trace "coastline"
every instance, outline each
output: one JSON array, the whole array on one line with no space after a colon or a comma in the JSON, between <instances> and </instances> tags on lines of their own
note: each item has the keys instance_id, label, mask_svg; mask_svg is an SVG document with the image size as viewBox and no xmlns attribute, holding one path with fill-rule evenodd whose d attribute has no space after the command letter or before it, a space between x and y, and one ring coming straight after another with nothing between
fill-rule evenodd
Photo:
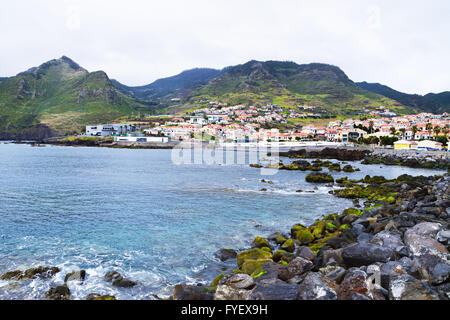
<instances>
[{"instance_id":1,"label":"coastline","mask_svg":"<svg viewBox=\"0 0 450 320\"><path fill-rule=\"evenodd\" d=\"M450 176L446 175L429 177L402 175L396 179L388 180L379 176L367 176L359 181L343 179L335 181L344 188L334 192L335 196L357 200L354 207L348 208L340 214L332 214L316 221L308 227L300 224L293 225L289 233L277 232L266 238L256 237L248 250L237 252L227 248L217 251L217 257L223 261L236 259L236 268L233 272L218 275L209 286L180 284L175 287L172 299L179 300L450 300L450 264L447 260L450 236L449 228L450 218ZM359 207L358 200L364 200L364 207Z\"/></svg>"},{"instance_id":2,"label":"coastline","mask_svg":"<svg viewBox=\"0 0 450 320\"><path fill-rule=\"evenodd\" d=\"M448 211L446 211L448 207L448 185L449 182L448 175L446 175L445 181L441 181L437 178L420 177L416 178L404 177L399 180L394 179L390 180L372 177L373 178L366 178L361 181L354 181L346 179L340 179L335 182L344 189L341 190L347 190L348 192L337 195L344 198L353 199L361 199L361 201L365 201L364 208L362 208L355 206L355 210L351 210L336 216L330 216L324 219L316 221L313 225L307 227L299 225L294 226L294 232L280 233L262 240L258 238L255 242L256 248L267 252L265 247L269 248L272 247L271 254L271 258L265 253L263 253L263 259L251 259L249 260L268 260L272 259L272 263L276 259L280 259L276 262L277 266L271 265L268 270L263 269L262 271L254 270L249 276L253 278L253 284L258 283L258 279L263 280L270 276L265 273L270 273L271 267L276 269L281 268L288 267L289 263L294 260L292 254L295 256L302 246L301 251L308 256L312 255L305 247L310 248L311 245L313 250L312 253L318 256L323 246L331 246L335 250L343 249L344 247L336 249L332 246L338 247L334 242L335 241L339 244L342 238L347 238L348 232L352 232L354 228L353 224L362 224L364 227L367 223L366 229L369 228L370 232L361 232L369 234L369 236L373 236L371 242L378 233L383 232L383 230L376 233L373 224L381 223L381 227L377 228L386 228L387 224L383 226L386 221L381 220L387 218L391 218L396 214L402 214L402 211L398 212L395 212L395 207L402 206L407 208L406 212L422 211L426 213L418 218L414 215L415 222L420 221L425 221L433 223L437 221L443 226L437 233L448 230ZM196 288L189 286L181 285L176 287L174 295L172 298L177 299L182 299L186 298L186 294L192 294L199 295L198 289L201 288L200 296L202 299L217 298L217 299L221 298L219 290L219 296L215 297L219 285L227 287L223 290L229 290L230 284L236 280L236 279L228 281L225 276L222 276L213 283L214 285ZM425 203L411 205L411 209L408 205L401 203L405 201L411 201L404 197L407 195L419 199L423 197L421 201L425 201ZM341 263L338 259L342 259L342 252L338 252L331 254L334 260L338 262L337 265L333 262L329 265L335 267ZM358 219L362 217L368 221L356 223L357 222L346 223L355 217L347 218L350 216L357 216ZM440 189L433 190L433 187L436 183L446 187L441 189L441 196L436 191ZM249 272L254 266L254 262L251 261L244 266ZM430 272L426 268L419 276L425 279ZM223 258L225 254L232 255L237 254L230 251L224 251L220 253ZM245 293L253 293L254 291L259 292L255 289L256 285L250 290L246 289ZM309 243L307 243L309 237L308 232L314 236L314 240ZM317 165L321 165L325 166L324 161L312 161ZM270 278L270 281L262 283L263 284L268 284L272 285L271 281L281 283ZM304 231L305 236L297 236L298 231ZM326 267L318 268L319 272L322 276L324 271L319 270L328 267L328 265L324 266ZM36 272L36 270L25 270L24 274ZM374 212L366 213L373 209L381 211L373 215ZM301 277L306 276L306 273L299 275L298 281L302 280L303 281ZM363 270L366 274L365 279L368 280L368 272ZM407 246L405 240L401 239L405 247ZM291 253L292 242L294 246L294 251ZM343 227L341 230L341 227L346 225L351 226L351 228ZM373 244L381 243L382 239L377 241ZM394 254L397 254L396 248L393 248ZM420 271L412 272L415 276ZM266 287L263 290L271 290L273 289ZM336 229L331 226L327 226L328 223L336 227ZM442 294L438 292L437 295L441 298ZM434 197L436 197L436 200L428 201ZM348 271L352 268L343 267ZM290 288L286 287L280 291L283 291ZM415 261L412 257L407 256L411 260ZM446 282L442 284L439 282L439 286L448 283ZM416 276L416 280L424 281L422 279L418 279ZM436 213L440 213L438 217L436 217ZM314 265L314 259L310 260ZM310 272L316 272L314 268ZM280 279L280 280L289 284L290 283ZM360 242L358 238L360 234L357 235L358 242ZM281 275L281 277L288 277L285 275ZM389 227L389 231L395 230L390 228ZM289 240L293 240L288 243L285 243ZM234 272L233 275L227 274L230 276L235 276ZM246 281L250 281L249 278L246 278ZM394 209L394 213L389 211ZM284 237L284 242L280 236ZM209 295L204 295L205 291ZM436 296L432 294L431 296L435 298ZM408 195L408 192L414 193ZM362 238L367 236L363 234ZM418 283L413 282L415 286ZM222 296L224 297L228 299L228 296ZM269 247L264 244L268 243ZM394 184L394 186L390 186L390 184ZM367 217L363 215L367 213ZM343 219L351 219L348 221ZM403 230L403 238L405 232ZM336 232L340 232L339 236ZM320 235L320 237L316 237L316 235ZM448 249L448 241L447 243L447 251ZM246 276L238 276L243 278ZM310 276L314 278L318 276ZM381 215L381 218L376 216ZM300 244L296 241L301 241ZM384 246L384 241L381 245ZM41 274L36 275L41 277ZM299 285L299 282L294 285ZM427 191L421 191L426 189ZM443 198L445 195L447 198ZM384 216L386 213L388 216ZM335 235L332 238L331 235ZM307 237L304 240L303 237ZM279 250L284 250L285 252L281 251ZM311 265L308 262L307 265ZM435 290L432 287L431 290ZM279 299L276 296L275 299ZM372 219L376 218L375 221ZM291 264L291 269L293 268ZM305 270L309 268L308 266ZM437 234L435 236L436 239Z\"/></svg>"}]
</instances>

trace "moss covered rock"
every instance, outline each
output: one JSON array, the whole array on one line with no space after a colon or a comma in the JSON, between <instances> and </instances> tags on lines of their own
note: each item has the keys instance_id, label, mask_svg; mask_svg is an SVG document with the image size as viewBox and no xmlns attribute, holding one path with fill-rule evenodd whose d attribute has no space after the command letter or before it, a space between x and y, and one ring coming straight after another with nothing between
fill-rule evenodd
<instances>
[{"instance_id":1,"label":"moss covered rock","mask_svg":"<svg viewBox=\"0 0 450 320\"><path fill-rule=\"evenodd\" d=\"M256 260L247 260L242 264L241 269L243 272L249 275L254 274L258 274L262 272L263 272L263 265L270 262L274 262L273 261L272 259L258 259Z\"/></svg>"},{"instance_id":2,"label":"moss covered rock","mask_svg":"<svg viewBox=\"0 0 450 320\"><path fill-rule=\"evenodd\" d=\"M265 247L273 249L272 248L272 247L267 240L262 237L258 236L254 239L254 240L252 244L253 247L256 248L261 248Z\"/></svg>"},{"instance_id":3,"label":"moss covered rock","mask_svg":"<svg viewBox=\"0 0 450 320\"><path fill-rule=\"evenodd\" d=\"M220 280L224 277L224 274L220 274L212 281L211 286L211 287L215 287L219 284Z\"/></svg>"},{"instance_id":4,"label":"moss covered rock","mask_svg":"<svg viewBox=\"0 0 450 320\"><path fill-rule=\"evenodd\" d=\"M314 237L310 230L306 229L297 232L296 237L297 241L299 241L299 243L303 245L308 244L314 240Z\"/></svg>"},{"instance_id":5,"label":"moss covered rock","mask_svg":"<svg viewBox=\"0 0 450 320\"><path fill-rule=\"evenodd\" d=\"M295 251L295 245L293 239L289 239L285 241L281 247L281 249L292 253L293 252Z\"/></svg>"},{"instance_id":6,"label":"moss covered rock","mask_svg":"<svg viewBox=\"0 0 450 320\"><path fill-rule=\"evenodd\" d=\"M252 260L272 260L272 253L269 251L257 248L252 248L252 249L240 252L237 256L237 264L239 268L241 268L245 261Z\"/></svg>"},{"instance_id":7,"label":"moss covered rock","mask_svg":"<svg viewBox=\"0 0 450 320\"><path fill-rule=\"evenodd\" d=\"M292 253L282 249L280 249L276 251L273 256L273 261L277 262L281 261L285 261L288 262L294 259L295 257L296 256Z\"/></svg>"},{"instance_id":8,"label":"moss covered rock","mask_svg":"<svg viewBox=\"0 0 450 320\"><path fill-rule=\"evenodd\" d=\"M281 245L287 240L283 235L279 234L279 236L278 234L274 240L276 244Z\"/></svg>"},{"instance_id":9,"label":"moss covered rock","mask_svg":"<svg viewBox=\"0 0 450 320\"><path fill-rule=\"evenodd\" d=\"M305 178L307 182L316 183L332 183L334 182L334 178L329 174L323 173L313 173L306 175L306 177Z\"/></svg>"},{"instance_id":10,"label":"moss covered rock","mask_svg":"<svg viewBox=\"0 0 450 320\"><path fill-rule=\"evenodd\" d=\"M291 228L291 235L293 238L297 238L296 237L297 232L303 230L307 228L303 225L301 224L297 224L295 225Z\"/></svg>"}]
</instances>

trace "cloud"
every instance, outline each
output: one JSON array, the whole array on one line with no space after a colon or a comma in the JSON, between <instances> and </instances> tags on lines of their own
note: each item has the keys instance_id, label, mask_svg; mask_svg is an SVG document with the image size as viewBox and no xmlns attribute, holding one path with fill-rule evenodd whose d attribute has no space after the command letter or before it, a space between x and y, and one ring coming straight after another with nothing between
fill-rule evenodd
<instances>
[{"instance_id":1,"label":"cloud","mask_svg":"<svg viewBox=\"0 0 450 320\"><path fill-rule=\"evenodd\" d=\"M243 63L251 59L266 60L290 60L298 63L321 62L340 66L353 81L380 82L402 91L420 93L450 90L450 61L447 57L450 45L446 40L450 31L450 22L446 16L450 9L450 1L437 0L424 3L420 1L354 0L340 1L324 0L315 2L296 0L272 1L265 0L227 1L213 0L119 1L72 1L41 0L37 1L5 2L0 13L0 36L2 43L0 54L0 76L9 76L53 58L67 55L89 70L105 70L109 76L129 85L147 84L158 78L173 75L192 67L211 67L218 68Z\"/></svg>"}]
</instances>

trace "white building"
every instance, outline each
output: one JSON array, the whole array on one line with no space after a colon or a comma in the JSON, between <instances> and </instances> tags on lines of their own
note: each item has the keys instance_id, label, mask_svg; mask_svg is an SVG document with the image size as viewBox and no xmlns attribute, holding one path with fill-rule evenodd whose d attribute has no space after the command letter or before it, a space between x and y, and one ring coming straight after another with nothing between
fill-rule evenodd
<instances>
[{"instance_id":1,"label":"white building","mask_svg":"<svg viewBox=\"0 0 450 320\"><path fill-rule=\"evenodd\" d=\"M109 136L118 135L127 133L131 133L135 132L139 130L138 126L127 123L119 123L117 124L106 124L91 126L86 126L86 136L104 136L102 137Z\"/></svg>"},{"instance_id":2,"label":"white building","mask_svg":"<svg viewBox=\"0 0 450 320\"><path fill-rule=\"evenodd\" d=\"M156 143L165 143L169 142L169 138L167 137L158 137L154 136L146 137L126 136L115 136L114 139L115 142L130 142L147 143L151 143L149 142Z\"/></svg>"}]
</instances>

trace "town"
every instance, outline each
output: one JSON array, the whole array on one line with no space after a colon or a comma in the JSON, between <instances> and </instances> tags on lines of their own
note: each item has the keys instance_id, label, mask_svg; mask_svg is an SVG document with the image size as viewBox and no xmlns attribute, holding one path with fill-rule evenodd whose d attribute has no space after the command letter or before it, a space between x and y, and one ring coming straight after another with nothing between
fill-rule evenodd
<instances>
[{"instance_id":1,"label":"town","mask_svg":"<svg viewBox=\"0 0 450 320\"><path fill-rule=\"evenodd\" d=\"M150 142L163 143L184 141L218 143L224 142L245 143L256 143L321 141L375 145L392 146L396 149L406 149L422 148L439 150L448 148L447 136L450 129L450 118L448 113L437 115L430 113L424 113L400 116L386 108L381 106L375 110L361 110L358 119L338 119L330 117L326 110L313 106L299 106L295 108L285 108L270 104L261 107L237 105L232 107L224 103L213 101L205 108L194 110L184 116L146 116L147 122L133 121L126 123L121 123L86 126L85 136L114 136L114 141L140 143ZM311 124L299 125L297 121L304 123L310 119L314 120L321 119L325 125ZM151 121L152 117L158 121Z\"/></svg>"}]
</instances>

